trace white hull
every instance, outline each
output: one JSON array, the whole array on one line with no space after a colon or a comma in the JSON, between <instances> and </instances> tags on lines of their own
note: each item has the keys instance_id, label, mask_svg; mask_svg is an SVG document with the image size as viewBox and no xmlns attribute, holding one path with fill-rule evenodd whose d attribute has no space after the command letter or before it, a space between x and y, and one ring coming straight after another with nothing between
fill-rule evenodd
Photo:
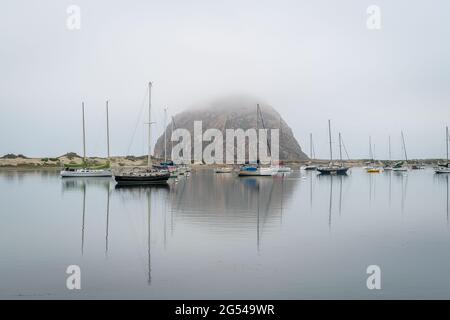
<instances>
[{"instance_id":1,"label":"white hull","mask_svg":"<svg viewBox=\"0 0 450 320\"><path fill-rule=\"evenodd\" d=\"M282 166L283 167L273 167L272 169L277 173L290 173L292 171L290 167L286 167Z\"/></svg>"},{"instance_id":2,"label":"white hull","mask_svg":"<svg viewBox=\"0 0 450 320\"><path fill-rule=\"evenodd\" d=\"M403 168L393 168L392 171L397 172L407 172L408 170L409 169L405 168L401 167Z\"/></svg>"},{"instance_id":3,"label":"white hull","mask_svg":"<svg viewBox=\"0 0 450 320\"><path fill-rule=\"evenodd\" d=\"M258 168L258 169L254 171L240 170L239 172L239 176L271 176L275 174L276 172L277 171L272 168Z\"/></svg>"},{"instance_id":4,"label":"white hull","mask_svg":"<svg viewBox=\"0 0 450 320\"><path fill-rule=\"evenodd\" d=\"M82 169L78 169L73 171L63 170L60 173L61 177L112 177L112 171L107 169L105 170Z\"/></svg>"},{"instance_id":5,"label":"white hull","mask_svg":"<svg viewBox=\"0 0 450 320\"><path fill-rule=\"evenodd\" d=\"M231 168L216 168L215 171L215 173L230 173L234 170Z\"/></svg>"}]
</instances>

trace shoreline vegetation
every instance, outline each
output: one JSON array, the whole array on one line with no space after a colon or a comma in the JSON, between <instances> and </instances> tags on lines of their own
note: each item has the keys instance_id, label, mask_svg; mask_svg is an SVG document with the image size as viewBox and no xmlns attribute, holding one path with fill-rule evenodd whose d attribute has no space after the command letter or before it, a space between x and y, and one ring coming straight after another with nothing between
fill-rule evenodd
<instances>
[{"instance_id":1,"label":"shoreline vegetation","mask_svg":"<svg viewBox=\"0 0 450 320\"><path fill-rule=\"evenodd\" d=\"M6 154L0 158L0 169L59 169L66 165L81 165L83 162L83 158L74 152L70 152L58 157L46 157L38 158L28 157L22 154ZM127 156L114 156L110 158L110 162L111 168L116 169L128 167L138 167L147 165L147 156L137 156L129 155ZM410 159L407 164L435 165L446 161L443 159ZM343 160L343 163L349 166L356 167L363 166L370 162L370 159L354 159L350 160ZM87 162L89 166L98 166L108 162L108 158L98 157L88 157ZM289 161L282 162L295 168L310 163L310 160L291 160ZM193 163L192 167L206 167L229 166L225 164L221 165L213 164L208 165L206 164L201 165ZM325 165L329 163L329 160L323 159L315 159L311 161L318 165L323 164ZM380 163L386 163L399 161L403 160L379 160ZM155 163L164 159L153 158Z\"/></svg>"}]
</instances>

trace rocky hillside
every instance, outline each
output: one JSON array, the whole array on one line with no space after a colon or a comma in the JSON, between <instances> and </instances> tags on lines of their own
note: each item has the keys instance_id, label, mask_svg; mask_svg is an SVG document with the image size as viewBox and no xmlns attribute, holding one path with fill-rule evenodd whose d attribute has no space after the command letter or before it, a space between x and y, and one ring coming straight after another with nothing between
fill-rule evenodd
<instances>
[{"instance_id":1,"label":"rocky hillside","mask_svg":"<svg viewBox=\"0 0 450 320\"><path fill-rule=\"evenodd\" d=\"M246 130L250 128L255 128L257 119L256 110L257 103L259 103L263 116L266 129L280 129L280 147L279 154L280 160L306 160L308 158L293 135L292 130L275 109L268 105L254 99L247 97L230 97L210 102L212 103L192 107L174 117L175 128L184 128L190 131L192 137L194 136L193 129L193 125L194 121L202 120L204 131L210 128L215 128L221 130L225 141L225 129L236 129L240 128ZM154 156L159 157L164 157L164 133L158 139L154 151ZM170 141L171 133L171 123L166 127L167 141L167 153L169 158L171 153L171 145ZM262 128L261 119L257 127Z\"/></svg>"}]
</instances>

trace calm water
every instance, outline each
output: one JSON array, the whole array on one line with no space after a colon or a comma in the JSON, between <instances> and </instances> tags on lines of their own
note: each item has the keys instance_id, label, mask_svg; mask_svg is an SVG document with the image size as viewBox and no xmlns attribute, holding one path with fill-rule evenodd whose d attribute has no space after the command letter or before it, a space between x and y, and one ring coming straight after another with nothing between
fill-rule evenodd
<instances>
[{"instance_id":1,"label":"calm water","mask_svg":"<svg viewBox=\"0 0 450 320\"><path fill-rule=\"evenodd\" d=\"M348 177L317 176L314 172L294 172L285 176L250 178L239 178L231 174L216 174L208 170L200 170L166 188L146 188L116 189L114 181L109 179L63 180L54 172L26 172L0 171L0 298L236 298L292 299L303 298L450 298L450 262L449 177L434 175L432 170L410 171L407 175L394 173L368 174L356 167ZM80 265L82 274L82 290L66 290L66 267L73 264ZM382 290L367 290L366 285L366 267L373 264L380 265L382 273Z\"/></svg>"}]
</instances>

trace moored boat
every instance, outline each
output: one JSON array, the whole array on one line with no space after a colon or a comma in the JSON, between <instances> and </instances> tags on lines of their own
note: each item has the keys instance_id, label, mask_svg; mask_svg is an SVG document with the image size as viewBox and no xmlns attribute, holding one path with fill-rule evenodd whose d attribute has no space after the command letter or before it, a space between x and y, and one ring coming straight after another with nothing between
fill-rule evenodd
<instances>
[{"instance_id":1,"label":"moored boat","mask_svg":"<svg viewBox=\"0 0 450 320\"><path fill-rule=\"evenodd\" d=\"M342 160L342 151L341 147L342 143L341 135L339 132L339 142L340 160L341 160L339 165L334 165L333 162L332 148L331 135L331 122L332 121L328 120L329 135L330 153L330 162L329 166L319 166L316 170L320 173L318 174L327 175L346 175L349 168L344 166Z\"/></svg>"},{"instance_id":2,"label":"moored boat","mask_svg":"<svg viewBox=\"0 0 450 320\"><path fill-rule=\"evenodd\" d=\"M264 167L260 165L259 154L257 160L255 164L248 164L241 166L239 171L238 176L270 176L274 175L277 171L274 167ZM257 103L256 114L257 112L256 119L256 132L258 132L258 127L259 117L261 117L262 124L264 130L265 128L264 121L260 107ZM267 147L270 154L270 145L266 139Z\"/></svg>"},{"instance_id":3,"label":"moored boat","mask_svg":"<svg viewBox=\"0 0 450 320\"><path fill-rule=\"evenodd\" d=\"M61 178L62 177L111 177L113 172L109 169L99 169L79 168L80 169L67 167L60 171Z\"/></svg>"},{"instance_id":4,"label":"moored boat","mask_svg":"<svg viewBox=\"0 0 450 320\"><path fill-rule=\"evenodd\" d=\"M149 124L148 141L148 164L147 169L143 170L141 168L137 168L130 172L126 172L115 175L115 179L118 185L126 186L129 185L146 185L161 184L165 184L170 177L170 172L167 170L163 170L159 168L153 168L152 164L151 153L151 111L151 89L153 83L149 82L149 106L148 110L149 114L149 119L148 126Z\"/></svg>"},{"instance_id":5,"label":"moored boat","mask_svg":"<svg viewBox=\"0 0 450 320\"><path fill-rule=\"evenodd\" d=\"M215 173L231 173L233 170L233 168L229 167L219 167L214 169Z\"/></svg>"},{"instance_id":6,"label":"moored boat","mask_svg":"<svg viewBox=\"0 0 450 320\"><path fill-rule=\"evenodd\" d=\"M270 167L264 167L253 165L247 165L242 167L241 167L238 174L240 176L271 176L275 174L276 173L274 169Z\"/></svg>"},{"instance_id":7,"label":"moored boat","mask_svg":"<svg viewBox=\"0 0 450 320\"><path fill-rule=\"evenodd\" d=\"M112 177L113 174L110 168L110 164L109 131L109 116L108 101L106 101L107 132L107 146L108 160L107 164L95 167L90 167L87 165L86 150L86 145L85 122L85 117L84 102L82 102L82 111L83 133L83 163L80 165L68 165L64 166L60 172L60 176L63 178L72 177L70 178L78 177L82 178L97 177Z\"/></svg>"},{"instance_id":8,"label":"moored boat","mask_svg":"<svg viewBox=\"0 0 450 320\"><path fill-rule=\"evenodd\" d=\"M313 141L312 133L310 133L310 159L313 160L315 157L315 155ZM312 164L312 161L309 161L310 162L306 165L302 167L302 169L308 171L312 171L317 169L317 165Z\"/></svg>"},{"instance_id":9,"label":"moored boat","mask_svg":"<svg viewBox=\"0 0 450 320\"><path fill-rule=\"evenodd\" d=\"M116 182L120 185L143 185L162 184L166 184L170 176L171 173L157 170L147 170L149 171L137 172L132 172L121 174L116 174L115 177Z\"/></svg>"},{"instance_id":10,"label":"moored boat","mask_svg":"<svg viewBox=\"0 0 450 320\"><path fill-rule=\"evenodd\" d=\"M379 167L373 167L371 168L367 168L366 172L367 171L369 173L379 173L383 171L383 169Z\"/></svg>"},{"instance_id":11,"label":"moored boat","mask_svg":"<svg viewBox=\"0 0 450 320\"><path fill-rule=\"evenodd\" d=\"M320 174L329 175L346 175L349 168L345 167L342 167L334 165L329 165L331 166L322 166L317 168L317 170Z\"/></svg>"},{"instance_id":12,"label":"moored boat","mask_svg":"<svg viewBox=\"0 0 450 320\"><path fill-rule=\"evenodd\" d=\"M435 169L435 173L438 174L448 174L450 173L449 154L449 141L450 137L449 135L448 126L446 126L446 163L444 164L438 164L438 165Z\"/></svg>"},{"instance_id":13,"label":"moored boat","mask_svg":"<svg viewBox=\"0 0 450 320\"><path fill-rule=\"evenodd\" d=\"M273 171L274 170L278 173L289 173L293 170L289 167L285 166L279 166L277 167L272 167Z\"/></svg>"}]
</instances>

